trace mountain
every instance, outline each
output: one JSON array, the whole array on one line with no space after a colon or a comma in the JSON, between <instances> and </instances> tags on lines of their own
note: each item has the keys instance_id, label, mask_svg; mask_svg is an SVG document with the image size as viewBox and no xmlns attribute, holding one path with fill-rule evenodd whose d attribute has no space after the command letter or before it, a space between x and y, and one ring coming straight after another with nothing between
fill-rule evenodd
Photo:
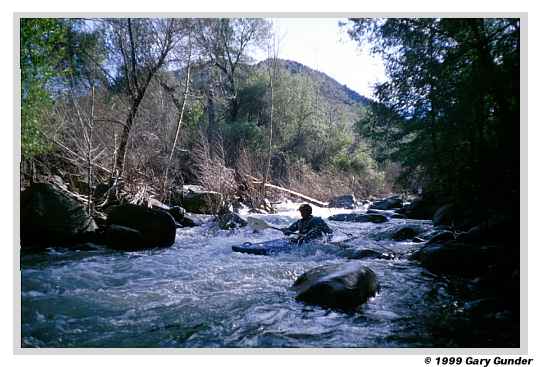
<instances>
[{"instance_id":1,"label":"mountain","mask_svg":"<svg viewBox=\"0 0 541 367\"><path fill-rule=\"evenodd\" d=\"M313 80L317 82L319 86L319 93L331 102L333 102L348 105L356 108L359 106L366 106L372 101L368 98L361 95L355 91L340 83L326 74L322 72L313 69L298 62L290 60L279 59L278 62L279 67L293 74L303 74L308 76ZM264 66L271 60L265 60L258 63L256 66Z\"/></svg>"}]
</instances>

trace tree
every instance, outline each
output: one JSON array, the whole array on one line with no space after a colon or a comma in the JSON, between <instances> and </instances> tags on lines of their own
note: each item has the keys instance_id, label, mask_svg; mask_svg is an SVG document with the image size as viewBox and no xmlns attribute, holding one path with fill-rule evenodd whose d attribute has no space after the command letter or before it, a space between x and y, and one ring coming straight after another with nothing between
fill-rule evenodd
<instances>
[{"instance_id":1,"label":"tree","mask_svg":"<svg viewBox=\"0 0 541 367\"><path fill-rule=\"evenodd\" d=\"M218 68L223 78L221 84L230 100L229 105L229 121L237 121L239 107L238 94L238 81L237 83L238 72L241 65L248 62L247 51L249 47L256 45L262 45L269 36L270 28L270 23L264 19L256 18L223 18L219 19L202 19L198 20L198 31L196 34L196 39L211 67L212 66Z\"/></svg>"},{"instance_id":2,"label":"tree","mask_svg":"<svg viewBox=\"0 0 541 367\"><path fill-rule=\"evenodd\" d=\"M427 189L452 197L457 201L482 207L486 206L494 195L518 191L518 171L514 166L518 161L518 135L519 111L518 107L519 39L520 26L517 19L460 19L397 18L393 19L352 19L349 34L354 40L371 44L372 51L381 54L385 62L389 81L378 86L377 95L381 104L360 125L371 125L373 131L383 131L388 127L394 129L386 133L393 148L393 156L400 161L405 169L404 176L410 176L414 172L421 173ZM510 207L519 200L516 196L507 203ZM493 182L506 183L495 186Z\"/></svg>"},{"instance_id":3,"label":"tree","mask_svg":"<svg viewBox=\"0 0 541 367\"><path fill-rule=\"evenodd\" d=\"M20 59L21 81L21 144L23 158L29 158L46 150L48 143L40 133L43 128L43 121L53 102L49 89L49 84L55 77L64 75L68 70L60 68L61 63L67 56L66 42L68 30L64 23L59 19L37 18L22 18L20 22Z\"/></svg>"},{"instance_id":4,"label":"tree","mask_svg":"<svg viewBox=\"0 0 541 367\"><path fill-rule=\"evenodd\" d=\"M108 38L107 43L110 47L110 58L109 63L114 67L114 74L121 89L127 96L129 100L129 105L122 132L116 157L115 170L120 177L123 173L130 133L135 120L139 107L147 89L154 76L167 62L167 58L176 45L183 29L183 23L177 19L145 19L141 18L135 19L127 18L125 19L109 19L105 24Z\"/></svg>"}]
</instances>

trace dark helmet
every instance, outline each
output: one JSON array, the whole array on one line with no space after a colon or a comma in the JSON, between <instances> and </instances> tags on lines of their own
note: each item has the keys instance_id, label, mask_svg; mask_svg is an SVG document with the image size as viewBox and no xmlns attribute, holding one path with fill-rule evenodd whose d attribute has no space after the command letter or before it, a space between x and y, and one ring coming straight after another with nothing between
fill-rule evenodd
<instances>
[{"instance_id":1,"label":"dark helmet","mask_svg":"<svg viewBox=\"0 0 541 367\"><path fill-rule=\"evenodd\" d=\"M308 212L306 213L310 214L312 213L312 209L310 205L308 204L302 204L299 208L298 210L302 212Z\"/></svg>"}]
</instances>

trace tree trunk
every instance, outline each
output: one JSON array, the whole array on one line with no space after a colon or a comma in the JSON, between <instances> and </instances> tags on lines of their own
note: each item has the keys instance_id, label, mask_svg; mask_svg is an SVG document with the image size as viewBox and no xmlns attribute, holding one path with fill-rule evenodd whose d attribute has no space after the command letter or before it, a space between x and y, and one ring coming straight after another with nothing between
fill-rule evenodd
<instances>
[{"instance_id":1,"label":"tree trunk","mask_svg":"<svg viewBox=\"0 0 541 367\"><path fill-rule=\"evenodd\" d=\"M216 133L216 128L214 98L214 94L212 88L213 87L209 87L207 94L207 117L208 121L207 132L207 138L209 145L209 153L211 158L214 158L216 139L215 135Z\"/></svg>"},{"instance_id":2,"label":"tree trunk","mask_svg":"<svg viewBox=\"0 0 541 367\"><path fill-rule=\"evenodd\" d=\"M120 140L119 147L117 153L115 165L117 172L117 176L120 177L124 174L124 168L127 152L127 146L131 129L135 119L140 103L142 99L142 95L136 97L132 104L121 135Z\"/></svg>"},{"instance_id":3,"label":"tree trunk","mask_svg":"<svg viewBox=\"0 0 541 367\"><path fill-rule=\"evenodd\" d=\"M179 117L178 121L174 140L169 157L165 173L163 185L164 193L166 192L167 186L168 175L174 153L177 143L179 134L183 119L183 116L188 95L190 78L190 67L191 69L190 56L188 59L187 72L185 82L185 86L182 105L179 112Z\"/></svg>"}]
</instances>

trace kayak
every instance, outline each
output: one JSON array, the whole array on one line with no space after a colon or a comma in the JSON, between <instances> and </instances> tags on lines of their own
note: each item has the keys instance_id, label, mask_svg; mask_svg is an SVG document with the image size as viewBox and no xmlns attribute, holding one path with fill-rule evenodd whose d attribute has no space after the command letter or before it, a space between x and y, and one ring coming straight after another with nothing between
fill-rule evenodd
<instances>
[{"instance_id":1,"label":"kayak","mask_svg":"<svg viewBox=\"0 0 541 367\"><path fill-rule=\"evenodd\" d=\"M292 250L299 245L291 243L288 239L276 239L257 243L247 242L237 245L232 245L232 251L237 252L258 255L270 255L282 252L286 252Z\"/></svg>"},{"instance_id":2,"label":"kayak","mask_svg":"<svg viewBox=\"0 0 541 367\"><path fill-rule=\"evenodd\" d=\"M270 255L278 253L291 251L301 245L296 244L292 242L286 238L281 238L262 242L254 243L250 242L246 242L239 245L233 245L231 249L235 252L259 255ZM333 241L327 243L339 247L344 245L345 243L353 240L360 237L350 237L339 241Z\"/></svg>"}]
</instances>

